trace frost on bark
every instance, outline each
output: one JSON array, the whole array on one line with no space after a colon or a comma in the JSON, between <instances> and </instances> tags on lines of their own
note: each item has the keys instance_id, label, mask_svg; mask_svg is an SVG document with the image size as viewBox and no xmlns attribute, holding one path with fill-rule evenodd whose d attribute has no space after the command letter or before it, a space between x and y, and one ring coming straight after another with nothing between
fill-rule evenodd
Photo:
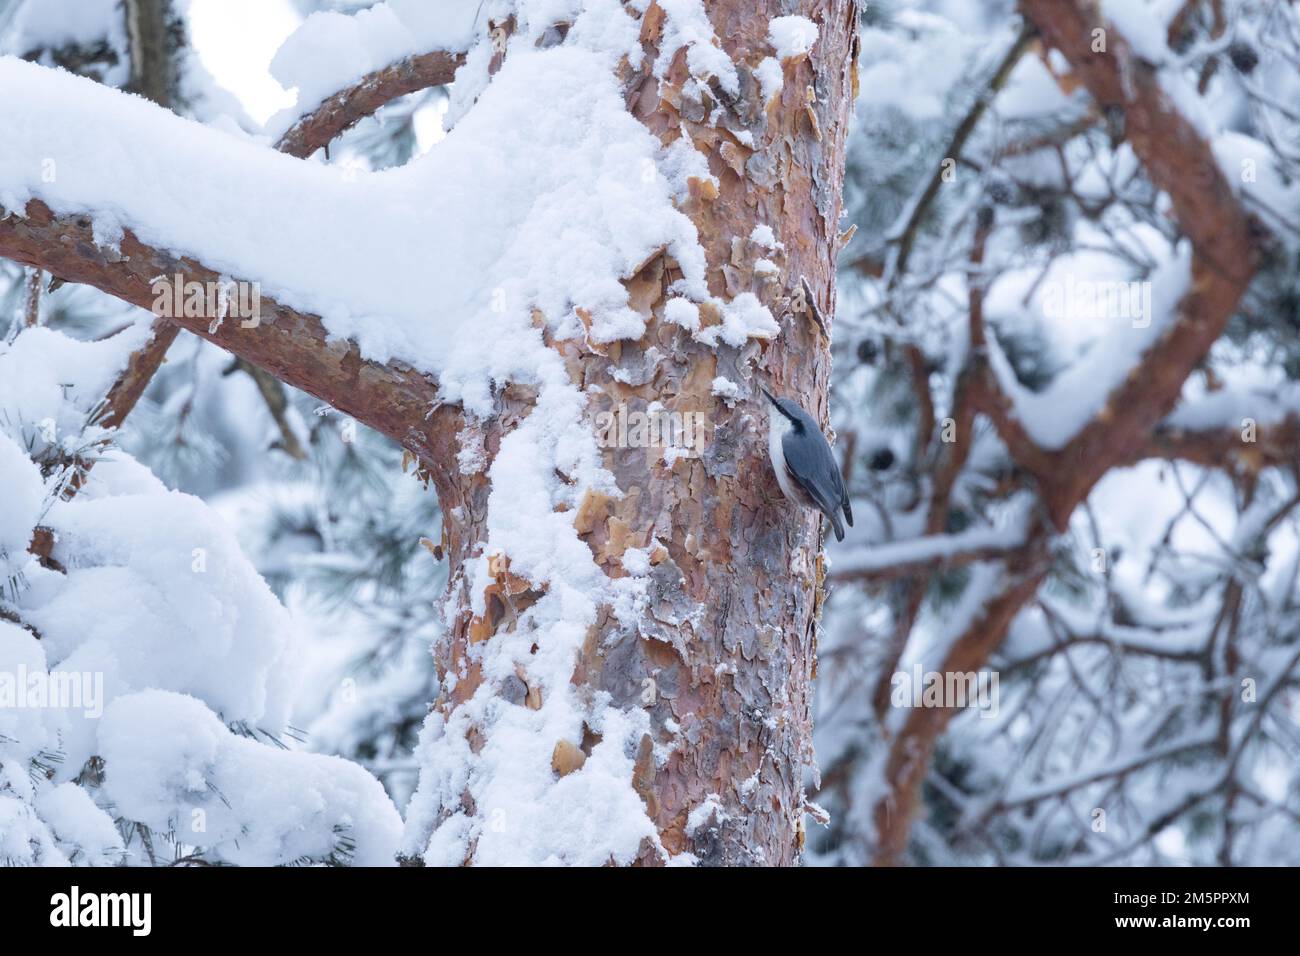
<instances>
[{"instance_id":1,"label":"frost on bark","mask_svg":"<svg viewBox=\"0 0 1300 956\"><path fill-rule=\"evenodd\" d=\"M637 621L621 621L605 611L590 630L571 679L583 695L607 694L613 707L648 713L650 730L640 741L633 781L665 849L714 864L795 864L803 843L804 776L816 772L811 747L810 700L822 579L819 519L783 500L766 457L766 416L758 384L797 398L825 421L830 346L796 291L806 275L823 314L832 315L845 130L851 106L856 10L851 1L802 2L794 12L775 2L716 0L706 4L713 28L741 76L739 98L716 89L701 99L688 97L686 50L680 50L662 80L651 73L663 24L662 9L652 5L641 20L645 67L620 76L630 111L666 144L684 135L706 158L719 186L702 181L685 207L708 255L710 292L725 300L754 292L782 324L779 336L738 349L701 345L662 315L668 287L680 274L666 253L650 258L627 283L632 305L648 319L644 338L603 346L575 340L554 342L574 383L587 388L589 421L620 406L635 412L658 400L669 411L706 413L710 441L701 456L664 464L661 449L607 449L603 465L616 477L622 498L590 493L574 517L578 531L606 575L623 578L626 550L650 548L651 581L648 611ZM473 696L483 679L473 660L472 646L511 629L538 595L503 562L478 617L459 563L485 540L486 486L442 462L430 464L446 514L466 516L446 526L459 614L437 656L439 671L466 674L434 706L448 717ZM773 52L766 33L769 19L793 12L810 17L821 32L810 56L785 60L783 93L766 106L753 70ZM766 281L753 267L766 253L748 238L758 224L768 224L784 247L779 281ZM528 396L508 392L483 441L490 456L514 422L529 413ZM590 734L580 748L557 740L555 772L563 775L590 752ZM740 384L743 397L732 406L710 393L718 375ZM537 707L533 689L515 685L500 690ZM662 857L646 840L638 861L652 864ZM703 325L720 321L702 308Z\"/></svg>"}]
</instances>

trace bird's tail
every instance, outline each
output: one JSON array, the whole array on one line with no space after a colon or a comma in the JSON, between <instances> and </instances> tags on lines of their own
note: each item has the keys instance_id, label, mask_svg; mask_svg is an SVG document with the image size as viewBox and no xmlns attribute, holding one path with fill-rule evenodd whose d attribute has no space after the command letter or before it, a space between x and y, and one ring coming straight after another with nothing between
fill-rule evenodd
<instances>
[{"instance_id":1,"label":"bird's tail","mask_svg":"<svg viewBox=\"0 0 1300 956\"><path fill-rule=\"evenodd\" d=\"M826 513L832 525L837 542L842 542L845 535L844 527L839 515L835 509L832 509Z\"/></svg>"}]
</instances>

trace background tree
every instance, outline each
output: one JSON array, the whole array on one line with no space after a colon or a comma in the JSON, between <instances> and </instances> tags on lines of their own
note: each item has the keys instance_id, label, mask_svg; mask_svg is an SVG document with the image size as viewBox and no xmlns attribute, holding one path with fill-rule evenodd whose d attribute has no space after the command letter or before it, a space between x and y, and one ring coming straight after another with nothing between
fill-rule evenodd
<instances>
[{"instance_id":1,"label":"background tree","mask_svg":"<svg viewBox=\"0 0 1300 956\"><path fill-rule=\"evenodd\" d=\"M792 862L802 841L803 776L811 758L807 704L820 573L818 524L779 503L766 461L764 417L753 414L756 374L824 414L828 327L799 290L804 277L828 314L856 17L848 3L811 4L806 19L718 3L675 10L595 3L569 21L543 21L529 5L488 4L465 25L432 27L426 36L466 40L458 121L472 124L501 84L516 95L527 76L557 84L603 76L582 109L599 128L586 150L613 150L617 163L593 154L597 189L616 192L641 183L660 204L623 246L622 292L570 290L567 310L548 315L545 302L510 301L519 279L502 275L503 315L542 330L532 354L540 373L493 376L491 392L459 383L462 395L407 361L380 362L327 336L322 319L263 297L261 326L177 317L185 327L406 445L438 492L446 519L437 552L449 561L450 596L436 656L441 686L420 747L421 782L408 816L406 854L433 862L486 861L661 862L685 852L715 862ZM5 219L2 253L143 306L158 274L221 284L198 248L183 260L136 238L176 224L132 218L130 194L104 200L122 211L120 240L110 249L93 217L58 216L59 190L35 188L23 214ZM305 156L328 141L306 141L302 129L333 135L382 100L372 89L391 80L394 95L449 78L461 51L433 45L375 69L287 130L282 146ZM590 436L597 414L616 405L644 408L656 401L674 411L709 411L714 442L700 459L645 448L599 452ZM283 65L289 72L339 20L309 20ZM416 28L413 7L395 4L352 22L363 31L391 15ZM152 115L136 114L139 134L179 132ZM590 275L582 232L570 236L578 265ZM546 495L519 502L525 484L540 478ZM597 228L631 225L618 210ZM434 74L423 72L428 48L437 52ZM561 170L541 168L534 177L550 183Z\"/></svg>"},{"instance_id":2,"label":"background tree","mask_svg":"<svg viewBox=\"0 0 1300 956\"><path fill-rule=\"evenodd\" d=\"M1290 5L1265 3L1093 4L1028 1L960 10L938 3L928 19L895 4L877 7L865 29L860 123L850 155L849 205L861 228L842 272L836 423L853 454L853 484L869 543L836 555L818 723L831 830L816 849L841 862L1154 863L1281 863L1293 859L1296 785L1294 740L1296 411L1288 357L1296 256L1295 121L1281 105L1296 88L1296 21ZM1002 680L999 714L894 707L893 678L919 664L936 671L997 673ZM1148 311L1095 297L1130 282L1149 291Z\"/></svg>"}]
</instances>

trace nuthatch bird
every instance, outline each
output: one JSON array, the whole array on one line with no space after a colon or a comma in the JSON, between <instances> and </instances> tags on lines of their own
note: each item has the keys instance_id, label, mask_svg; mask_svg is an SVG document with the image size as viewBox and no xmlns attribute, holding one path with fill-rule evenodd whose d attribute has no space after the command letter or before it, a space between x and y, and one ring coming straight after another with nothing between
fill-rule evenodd
<instances>
[{"instance_id":1,"label":"nuthatch bird","mask_svg":"<svg viewBox=\"0 0 1300 956\"><path fill-rule=\"evenodd\" d=\"M838 513L841 509L849 527L853 525L851 507L839 466L816 420L798 404L788 399L778 398L763 389L773 408L769 415L769 454L779 484L785 496L792 501L820 511L830 520L837 541L843 541L845 532Z\"/></svg>"}]
</instances>

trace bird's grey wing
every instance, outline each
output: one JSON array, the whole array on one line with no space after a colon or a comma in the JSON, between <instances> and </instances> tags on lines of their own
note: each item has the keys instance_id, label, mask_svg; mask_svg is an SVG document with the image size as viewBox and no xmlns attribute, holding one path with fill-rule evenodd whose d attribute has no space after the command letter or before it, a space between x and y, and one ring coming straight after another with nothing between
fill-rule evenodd
<instances>
[{"instance_id":1,"label":"bird's grey wing","mask_svg":"<svg viewBox=\"0 0 1300 956\"><path fill-rule=\"evenodd\" d=\"M791 476L804 492L808 494L815 505L838 526L839 520L837 512L845 498L843 482L839 467L827 443L819 430L811 432L806 426L802 433L797 429L790 430L783 438L782 449L787 461L797 461L802 464L799 474L791 468ZM836 537L843 537L841 529Z\"/></svg>"}]
</instances>

